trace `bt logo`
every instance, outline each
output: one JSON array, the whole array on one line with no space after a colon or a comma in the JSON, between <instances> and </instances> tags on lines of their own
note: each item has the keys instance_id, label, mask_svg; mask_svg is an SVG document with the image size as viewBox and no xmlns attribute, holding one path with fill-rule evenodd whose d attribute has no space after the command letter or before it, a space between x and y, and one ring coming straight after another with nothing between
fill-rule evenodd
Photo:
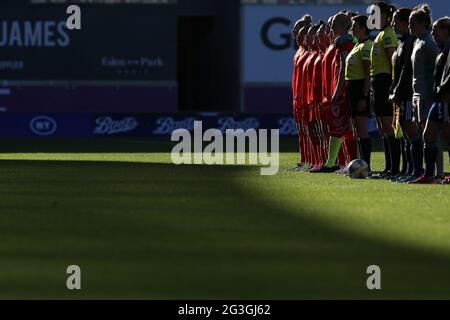
<instances>
[{"instance_id":1,"label":"bt logo","mask_svg":"<svg viewBox=\"0 0 450 320\"><path fill-rule=\"evenodd\" d=\"M52 118L47 116L38 116L34 118L33 118L30 123L30 128L33 133L40 136L49 136L55 133L57 129L57 125L56 121Z\"/></svg>"}]
</instances>

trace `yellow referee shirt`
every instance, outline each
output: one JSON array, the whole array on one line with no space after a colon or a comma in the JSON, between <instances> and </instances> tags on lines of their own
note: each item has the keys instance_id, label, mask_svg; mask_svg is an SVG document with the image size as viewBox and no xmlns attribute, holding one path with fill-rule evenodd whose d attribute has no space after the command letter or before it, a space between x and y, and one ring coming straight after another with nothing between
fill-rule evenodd
<instances>
[{"instance_id":1,"label":"yellow referee shirt","mask_svg":"<svg viewBox=\"0 0 450 320\"><path fill-rule=\"evenodd\" d=\"M365 79L365 74L364 70L363 61L369 61L370 63L371 57L372 43L370 40L366 40L366 41L355 46L351 52L348 55L346 59L345 80L361 80Z\"/></svg>"},{"instance_id":2,"label":"yellow referee shirt","mask_svg":"<svg viewBox=\"0 0 450 320\"><path fill-rule=\"evenodd\" d=\"M392 74L391 64L387 57L385 49L390 48L396 48L398 44L398 40L397 36L391 26L386 26L379 34L374 41L371 53L371 76L375 76L379 74Z\"/></svg>"}]
</instances>

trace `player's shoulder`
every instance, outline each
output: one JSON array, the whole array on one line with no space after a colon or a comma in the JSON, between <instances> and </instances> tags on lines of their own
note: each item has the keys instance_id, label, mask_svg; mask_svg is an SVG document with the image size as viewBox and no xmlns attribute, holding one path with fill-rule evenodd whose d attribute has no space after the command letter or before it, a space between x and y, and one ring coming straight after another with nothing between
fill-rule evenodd
<instances>
[{"instance_id":1,"label":"player's shoulder","mask_svg":"<svg viewBox=\"0 0 450 320\"><path fill-rule=\"evenodd\" d=\"M397 35L391 26L387 26L380 34L382 35L382 38L383 44L385 48L396 47L398 44L398 39Z\"/></svg>"},{"instance_id":2,"label":"player's shoulder","mask_svg":"<svg viewBox=\"0 0 450 320\"><path fill-rule=\"evenodd\" d=\"M353 37L349 34L345 34L340 36L336 39L336 47L340 49L351 44L353 47Z\"/></svg>"},{"instance_id":3,"label":"player's shoulder","mask_svg":"<svg viewBox=\"0 0 450 320\"><path fill-rule=\"evenodd\" d=\"M366 40L362 45L361 51L362 59L365 60L370 60L371 58L371 53L373 44L372 41L368 40Z\"/></svg>"},{"instance_id":4,"label":"player's shoulder","mask_svg":"<svg viewBox=\"0 0 450 320\"><path fill-rule=\"evenodd\" d=\"M372 49L373 43L370 39L367 39L362 45L362 49L365 50L370 50Z\"/></svg>"},{"instance_id":5,"label":"player's shoulder","mask_svg":"<svg viewBox=\"0 0 450 320\"><path fill-rule=\"evenodd\" d=\"M426 48L434 53L439 54L440 50L439 46L438 45L434 40L431 34L432 33L428 33L426 37L425 42L424 44Z\"/></svg>"}]
</instances>

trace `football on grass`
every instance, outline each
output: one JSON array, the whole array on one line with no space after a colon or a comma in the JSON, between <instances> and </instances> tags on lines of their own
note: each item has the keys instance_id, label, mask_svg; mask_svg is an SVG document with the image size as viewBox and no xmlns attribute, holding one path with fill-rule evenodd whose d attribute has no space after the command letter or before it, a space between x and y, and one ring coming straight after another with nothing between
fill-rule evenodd
<instances>
[{"instance_id":1,"label":"football on grass","mask_svg":"<svg viewBox=\"0 0 450 320\"><path fill-rule=\"evenodd\" d=\"M349 164L348 169L348 173L350 178L355 179L364 179L368 178L369 174L369 167L367 163L365 161L361 160L354 160Z\"/></svg>"}]
</instances>

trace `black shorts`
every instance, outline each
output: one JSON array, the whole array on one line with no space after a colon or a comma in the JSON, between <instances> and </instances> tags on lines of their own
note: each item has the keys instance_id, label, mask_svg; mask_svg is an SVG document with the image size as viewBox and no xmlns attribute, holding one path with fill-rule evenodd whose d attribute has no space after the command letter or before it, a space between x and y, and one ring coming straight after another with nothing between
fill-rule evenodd
<instances>
[{"instance_id":1,"label":"black shorts","mask_svg":"<svg viewBox=\"0 0 450 320\"><path fill-rule=\"evenodd\" d=\"M389 101L389 94L392 81L392 76L389 74L380 74L373 77L371 81L372 85L373 93L373 104L374 112L377 117L385 117L389 116L392 117L394 113L393 105Z\"/></svg>"},{"instance_id":2,"label":"black shorts","mask_svg":"<svg viewBox=\"0 0 450 320\"><path fill-rule=\"evenodd\" d=\"M363 94L364 84L365 80L351 80L347 82L347 96L351 117L369 117L371 113L370 110L370 97L364 97ZM358 110L358 101L365 99L367 103L366 104L366 108L363 110Z\"/></svg>"},{"instance_id":3,"label":"black shorts","mask_svg":"<svg viewBox=\"0 0 450 320\"><path fill-rule=\"evenodd\" d=\"M413 109L412 101L402 101L400 105L400 120L403 121L413 121L414 114Z\"/></svg>"},{"instance_id":4,"label":"black shorts","mask_svg":"<svg viewBox=\"0 0 450 320\"><path fill-rule=\"evenodd\" d=\"M449 110L449 105L446 103L439 102L435 102L432 106L429 113L428 118L429 121L438 122L448 122L450 121Z\"/></svg>"}]
</instances>

